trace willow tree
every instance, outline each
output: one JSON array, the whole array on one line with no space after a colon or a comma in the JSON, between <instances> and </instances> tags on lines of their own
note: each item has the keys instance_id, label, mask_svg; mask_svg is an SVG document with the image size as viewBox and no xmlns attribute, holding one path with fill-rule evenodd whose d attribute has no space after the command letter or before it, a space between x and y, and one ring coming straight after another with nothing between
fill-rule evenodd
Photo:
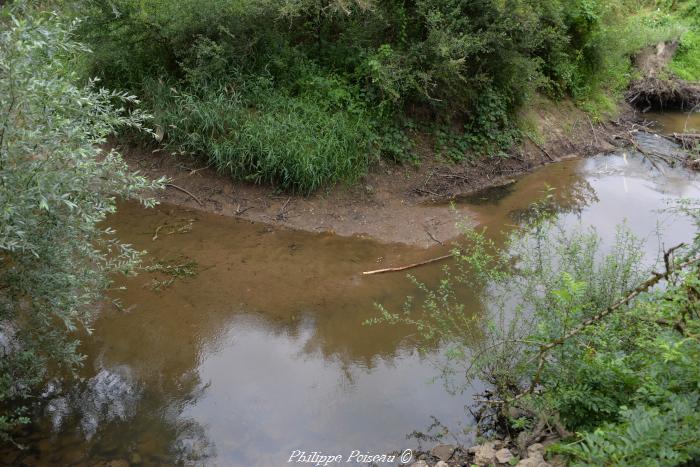
<instances>
[{"instance_id":1,"label":"willow tree","mask_svg":"<svg viewBox=\"0 0 700 467\"><path fill-rule=\"evenodd\" d=\"M89 332L101 294L109 284L112 272L132 272L140 253L115 239L114 232L99 225L107 215L115 211L117 198L137 198L147 205L153 204L153 200L143 198L140 193L163 184L132 173L116 151L103 149L106 138L118 128L127 126L142 131L146 115L133 109L137 101L135 97L98 88L95 82L81 82L76 71L80 56L89 50L73 40L74 23L66 24L56 14L31 12L21 1L0 10L0 438L7 438L12 427L27 420L25 407L36 389L48 375L47 367L72 370L83 361L78 351L78 331Z\"/></svg>"}]
</instances>

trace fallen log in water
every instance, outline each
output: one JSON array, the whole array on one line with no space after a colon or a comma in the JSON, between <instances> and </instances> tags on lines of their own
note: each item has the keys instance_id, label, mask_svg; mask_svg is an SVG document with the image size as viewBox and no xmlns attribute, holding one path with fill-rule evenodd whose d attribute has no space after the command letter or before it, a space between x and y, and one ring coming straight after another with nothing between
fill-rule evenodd
<instances>
[{"instance_id":1,"label":"fallen log in water","mask_svg":"<svg viewBox=\"0 0 700 467\"><path fill-rule=\"evenodd\" d=\"M682 133L673 133L674 138L681 140L685 140L689 139L696 140L700 140L700 134Z\"/></svg>"}]
</instances>

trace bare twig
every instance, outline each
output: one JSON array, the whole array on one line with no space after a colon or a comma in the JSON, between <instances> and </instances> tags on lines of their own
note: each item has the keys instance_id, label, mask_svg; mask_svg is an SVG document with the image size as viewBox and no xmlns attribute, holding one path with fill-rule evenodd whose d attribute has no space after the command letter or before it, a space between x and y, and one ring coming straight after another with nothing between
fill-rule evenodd
<instances>
[{"instance_id":1,"label":"bare twig","mask_svg":"<svg viewBox=\"0 0 700 467\"><path fill-rule=\"evenodd\" d=\"M698 103L689 111L684 125L684 132L687 132L687 126L691 116L699 109L700 109L700 103Z\"/></svg>"},{"instance_id":2,"label":"bare twig","mask_svg":"<svg viewBox=\"0 0 700 467\"><path fill-rule=\"evenodd\" d=\"M598 139L596 132L596 131L589 116L586 114L587 119L596 142L596 146L597 145L599 144Z\"/></svg>"},{"instance_id":3,"label":"bare twig","mask_svg":"<svg viewBox=\"0 0 700 467\"><path fill-rule=\"evenodd\" d=\"M191 169L189 173L189 175L193 175L200 171L207 169L211 167L211 164L210 164L203 167L196 169Z\"/></svg>"},{"instance_id":4,"label":"bare twig","mask_svg":"<svg viewBox=\"0 0 700 467\"><path fill-rule=\"evenodd\" d=\"M276 220L280 221L285 219L287 216L286 208L292 197L288 197L284 203L276 216Z\"/></svg>"},{"instance_id":5,"label":"bare twig","mask_svg":"<svg viewBox=\"0 0 700 467\"><path fill-rule=\"evenodd\" d=\"M439 194L429 190L420 188L415 188L415 191L420 193L429 194L439 198L442 196Z\"/></svg>"},{"instance_id":6,"label":"bare twig","mask_svg":"<svg viewBox=\"0 0 700 467\"><path fill-rule=\"evenodd\" d=\"M424 227L424 229L427 234L432 240L440 245L444 245L443 242L442 242L433 236L433 235L427 227Z\"/></svg>"},{"instance_id":7,"label":"bare twig","mask_svg":"<svg viewBox=\"0 0 700 467\"><path fill-rule=\"evenodd\" d=\"M192 198L201 206L203 206L203 203L193 194L187 190L179 186L175 185L171 183L169 183L165 185L167 186L165 187L170 187L178 190L188 195Z\"/></svg>"},{"instance_id":8,"label":"bare twig","mask_svg":"<svg viewBox=\"0 0 700 467\"><path fill-rule=\"evenodd\" d=\"M152 241L154 241L158 239L158 235L160 231L166 224L159 225L156 229L152 238Z\"/></svg>"},{"instance_id":9,"label":"bare twig","mask_svg":"<svg viewBox=\"0 0 700 467\"><path fill-rule=\"evenodd\" d=\"M454 178L461 179L467 181L469 181L468 177L462 175L451 173L439 173L437 174L441 177L450 178Z\"/></svg>"},{"instance_id":10,"label":"bare twig","mask_svg":"<svg viewBox=\"0 0 700 467\"><path fill-rule=\"evenodd\" d=\"M252 206L247 207L243 209L241 209L240 203L239 203L235 212L236 215L241 215L252 208Z\"/></svg>"},{"instance_id":11,"label":"bare twig","mask_svg":"<svg viewBox=\"0 0 700 467\"><path fill-rule=\"evenodd\" d=\"M363 275L372 275L391 272L398 272L429 264L444 260L453 257L452 253L445 255L435 258L405 266L399 267L389 268L371 271L363 272Z\"/></svg>"},{"instance_id":12,"label":"bare twig","mask_svg":"<svg viewBox=\"0 0 700 467\"><path fill-rule=\"evenodd\" d=\"M538 143L531 137L528 135L525 136L542 152L548 157L550 161L554 162L555 160L547 150Z\"/></svg>"}]
</instances>

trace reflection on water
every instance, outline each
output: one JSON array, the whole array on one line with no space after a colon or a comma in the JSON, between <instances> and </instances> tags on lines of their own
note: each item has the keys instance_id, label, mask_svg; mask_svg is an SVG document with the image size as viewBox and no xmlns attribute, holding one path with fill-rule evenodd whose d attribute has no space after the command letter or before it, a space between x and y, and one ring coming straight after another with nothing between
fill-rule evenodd
<instances>
[{"instance_id":1,"label":"reflection on water","mask_svg":"<svg viewBox=\"0 0 700 467\"><path fill-rule=\"evenodd\" d=\"M31 449L0 456L6 463L94 465L111 459L146 465L180 462L222 465L283 465L293 449L347 454L354 449L379 453L414 447L405 434L427 427L434 415L451 429L470 422L463 408L471 395L448 395L439 383L428 384L437 373L431 362L441 351L422 357L417 354L412 328L384 326L364 327L361 322L377 313L372 305L378 301L396 310L415 291L402 273L362 277L361 271L415 262L443 254L450 246L426 250L400 245L386 245L363 239L301 233L164 206L149 211L127 203L110 221L124 240L149 251L147 265L156 261L197 262L199 275L189 278L176 278L170 286L154 287L153 280L164 279L157 273L144 273L123 283L129 289L112 293L122 311L107 306L83 350L91 356L78 383L50 388L40 421L22 439ZM676 168L661 177L634 155L619 155L553 164L526 177L494 199L471 206L474 219L497 239L526 213L530 204L540 197L545 184L554 188L556 203L567 224L595 225L606 239L613 237L615 225L625 219L636 232L650 239L649 254L656 254L655 238L658 222L664 224L667 244L686 239L692 229L689 223L656 211L679 197L700 197L700 186L694 177ZM434 285L440 278L441 264L413 270L418 279ZM470 313L479 313L478 291L462 290L461 295ZM191 230L165 227L191 224Z\"/></svg>"}]
</instances>

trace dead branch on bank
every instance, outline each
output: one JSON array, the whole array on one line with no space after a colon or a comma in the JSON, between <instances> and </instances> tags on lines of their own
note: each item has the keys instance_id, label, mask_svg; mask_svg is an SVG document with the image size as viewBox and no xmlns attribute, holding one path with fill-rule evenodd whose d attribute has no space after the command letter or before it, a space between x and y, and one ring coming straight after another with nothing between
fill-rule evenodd
<instances>
[{"instance_id":1,"label":"dead branch on bank","mask_svg":"<svg viewBox=\"0 0 700 467\"><path fill-rule=\"evenodd\" d=\"M549 160L553 162L557 160L543 147L543 146L536 142L533 138L528 135L525 136L543 153L543 154L547 156Z\"/></svg>"},{"instance_id":2,"label":"dead branch on bank","mask_svg":"<svg viewBox=\"0 0 700 467\"><path fill-rule=\"evenodd\" d=\"M192 198L201 206L203 206L203 203L193 194L187 190L179 186L175 185L171 183L169 183L164 186L169 187L170 187L180 191L188 195Z\"/></svg>"}]
</instances>

